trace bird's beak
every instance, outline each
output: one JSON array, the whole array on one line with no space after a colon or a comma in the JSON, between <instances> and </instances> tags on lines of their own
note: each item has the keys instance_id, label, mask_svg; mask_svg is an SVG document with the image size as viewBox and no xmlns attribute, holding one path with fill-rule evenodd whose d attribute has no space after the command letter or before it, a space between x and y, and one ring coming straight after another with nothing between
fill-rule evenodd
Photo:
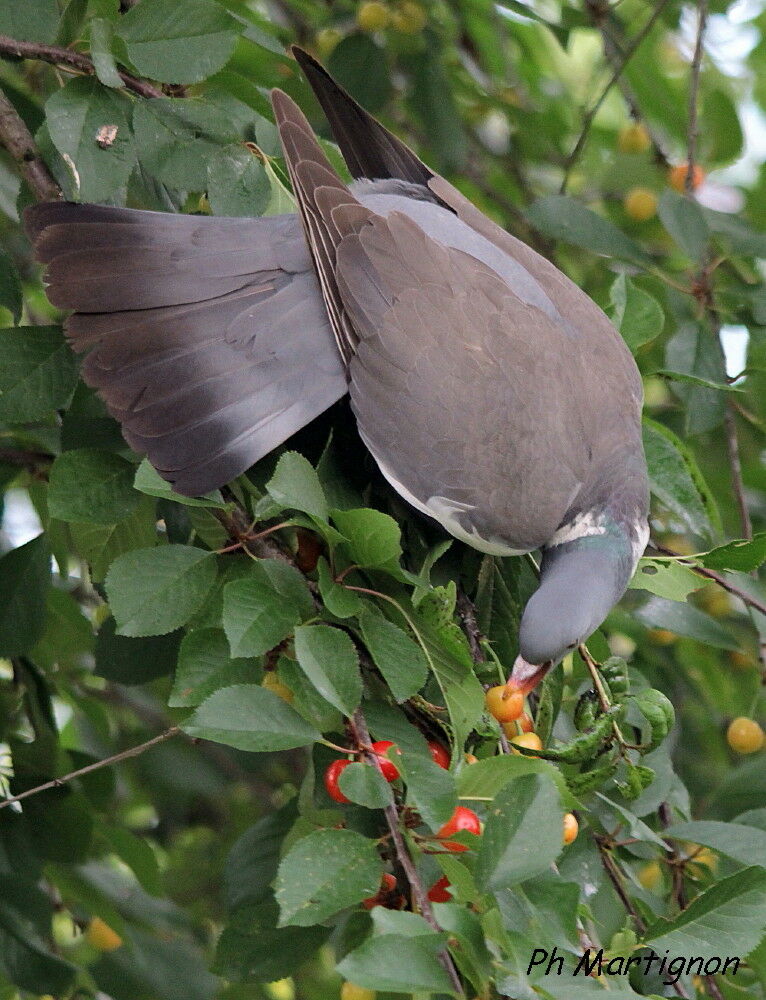
<instances>
[{"instance_id":1,"label":"bird's beak","mask_svg":"<svg viewBox=\"0 0 766 1000\"><path fill-rule=\"evenodd\" d=\"M515 660L511 674L506 684L511 690L519 691L526 697L542 680L553 665L551 660L540 665L529 663L520 655Z\"/></svg>"}]
</instances>

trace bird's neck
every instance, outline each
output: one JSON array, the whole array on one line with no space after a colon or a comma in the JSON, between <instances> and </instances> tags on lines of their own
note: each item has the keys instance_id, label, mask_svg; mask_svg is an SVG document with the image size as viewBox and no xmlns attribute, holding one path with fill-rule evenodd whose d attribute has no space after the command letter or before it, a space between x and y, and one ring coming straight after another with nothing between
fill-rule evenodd
<instances>
[{"instance_id":1,"label":"bird's neck","mask_svg":"<svg viewBox=\"0 0 766 1000\"><path fill-rule=\"evenodd\" d=\"M622 593L626 587L647 544L649 529L644 513L638 510L633 517L625 518L617 516L606 507L579 513L557 530L545 548L543 556L543 571L547 565L549 570L564 557L572 557L574 553L590 551L606 551L611 554L616 575L615 583Z\"/></svg>"}]
</instances>

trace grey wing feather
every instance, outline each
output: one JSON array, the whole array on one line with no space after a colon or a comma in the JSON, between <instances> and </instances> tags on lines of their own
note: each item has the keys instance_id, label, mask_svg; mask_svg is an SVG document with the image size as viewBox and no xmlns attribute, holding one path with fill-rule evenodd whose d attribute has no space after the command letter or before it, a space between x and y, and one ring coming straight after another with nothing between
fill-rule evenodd
<instances>
[{"instance_id":1,"label":"grey wing feather","mask_svg":"<svg viewBox=\"0 0 766 1000\"><path fill-rule=\"evenodd\" d=\"M146 453L159 472L181 493L201 494L234 478L341 397L348 387L297 217L225 219L163 214L96 206L49 203L29 209L24 220L40 261L48 264L49 298L61 308L76 310L67 322L67 335L75 351L89 351L82 366L85 380L99 391L133 449Z\"/></svg>"}]
</instances>

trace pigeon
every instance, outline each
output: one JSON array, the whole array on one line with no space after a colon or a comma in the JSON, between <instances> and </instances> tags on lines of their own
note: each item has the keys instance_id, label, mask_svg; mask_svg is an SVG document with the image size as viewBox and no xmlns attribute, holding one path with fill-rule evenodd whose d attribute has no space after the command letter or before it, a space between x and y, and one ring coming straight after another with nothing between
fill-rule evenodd
<instances>
[{"instance_id":1,"label":"pigeon","mask_svg":"<svg viewBox=\"0 0 766 1000\"><path fill-rule=\"evenodd\" d=\"M73 350L86 354L81 373L122 426L124 436L180 494L201 495L232 480L347 393L362 441L397 494L456 538L484 553L502 557L541 550L540 580L520 619L519 651L507 684L526 693L598 627L625 591L648 539L648 479L641 435L642 384L635 362L619 333L592 300L549 261L498 226L355 101L310 54L296 47L292 51L315 93L354 181L347 185L332 167L299 107L281 90L272 91L272 104L298 212L256 219L191 216L55 201L27 208L24 223L38 260L47 266L47 295L54 305L71 312L65 330Z\"/></svg>"}]
</instances>

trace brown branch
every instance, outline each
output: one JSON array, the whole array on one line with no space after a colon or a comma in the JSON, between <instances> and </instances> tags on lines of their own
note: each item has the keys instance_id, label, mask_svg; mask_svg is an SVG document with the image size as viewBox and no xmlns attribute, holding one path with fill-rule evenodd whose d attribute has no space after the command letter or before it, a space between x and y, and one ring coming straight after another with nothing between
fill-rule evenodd
<instances>
[{"instance_id":1,"label":"brown branch","mask_svg":"<svg viewBox=\"0 0 766 1000\"><path fill-rule=\"evenodd\" d=\"M401 832L397 807L393 800L384 808L384 813L398 861L405 873L418 909L424 918L435 931L440 932L441 928L436 919L424 885L406 846ZM381 771L381 765L379 757L371 751L371 742L368 728L361 709L359 707L349 721L357 748L362 751L367 760ZM439 955L439 959L450 979L458 996L463 996L464 992L457 970L448 952L445 948Z\"/></svg>"},{"instance_id":2,"label":"brown branch","mask_svg":"<svg viewBox=\"0 0 766 1000\"><path fill-rule=\"evenodd\" d=\"M698 16L697 31L691 69L689 100L687 142L687 168L684 183L684 188L687 195L692 195L694 188L694 170L697 142L699 134L698 123L698 104L700 76L703 53L704 34L707 22L707 0L698 0Z\"/></svg>"},{"instance_id":3,"label":"brown branch","mask_svg":"<svg viewBox=\"0 0 766 1000\"><path fill-rule=\"evenodd\" d=\"M584 147L594 120L605 100L612 88L618 81L635 53L651 31L667 5L668 0L659 0L652 13L639 33L632 39L614 68L612 75L594 104L584 117L581 132L572 151L566 160L560 193L565 194L572 169Z\"/></svg>"},{"instance_id":4,"label":"brown branch","mask_svg":"<svg viewBox=\"0 0 766 1000\"><path fill-rule=\"evenodd\" d=\"M54 456L48 453L24 449L0 448L0 462L5 462L12 465L17 465L35 472L39 466L52 464Z\"/></svg>"},{"instance_id":5,"label":"brown branch","mask_svg":"<svg viewBox=\"0 0 766 1000\"><path fill-rule=\"evenodd\" d=\"M627 894L619 869L611 855L607 839L594 833L594 839L604 868L616 892L624 907L635 923L637 931L642 934L646 931L646 925Z\"/></svg>"},{"instance_id":6,"label":"brown branch","mask_svg":"<svg viewBox=\"0 0 766 1000\"><path fill-rule=\"evenodd\" d=\"M67 48L33 42L22 41L0 34L0 55L8 55L20 58L40 60L54 65L71 68L88 75L95 75L95 67L92 60L86 55ZM118 68L118 73L127 89L141 97L150 98L163 97L163 92L153 85Z\"/></svg>"},{"instance_id":7,"label":"brown branch","mask_svg":"<svg viewBox=\"0 0 766 1000\"><path fill-rule=\"evenodd\" d=\"M679 563L689 568L694 572L715 582L727 591L740 599L745 604L766 615L766 603L729 581L721 573L700 565L673 550L652 542L652 547L657 551L670 556L679 557Z\"/></svg>"},{"instance_id":8,"label":"brown branch","mask_svg":"<svg viewBox=\"0 0 766 1000\"><path fill-rule=\"evenodd\" d=\"M61 190L38 151L27 127L5 94L0 89L0 144L6 148L19 167L20 172L37 199L41 201L61 199Z\"/></svg>"},{"instance_id":9,"label":"brown branch","mask_svg":"<svg viewBox=\"0 0 766 1000\"><path fill-rule=\"evenodd\" d=\"M478 625L476 608L467 594L460 590L457 597L456 610L461 623L462 629L468 641L474 663L481 663L485 660L481 646L481 641L483 637Z\"/></svg>"},{"instance_id":10,"label":"brown branch","mask_svg":"<svg viewBox=\"0 0 766 1000\"><path fill-rule=\"evenodd\" d=\"M141 744L120 752L102 760L93 763L23 792L0 802L0 809L47 790L60 787L69 782L99 769L140 755L150 748L175 736L181 732L179 727L173 726L162 733Z\"/></svg>"}]
</instances>

